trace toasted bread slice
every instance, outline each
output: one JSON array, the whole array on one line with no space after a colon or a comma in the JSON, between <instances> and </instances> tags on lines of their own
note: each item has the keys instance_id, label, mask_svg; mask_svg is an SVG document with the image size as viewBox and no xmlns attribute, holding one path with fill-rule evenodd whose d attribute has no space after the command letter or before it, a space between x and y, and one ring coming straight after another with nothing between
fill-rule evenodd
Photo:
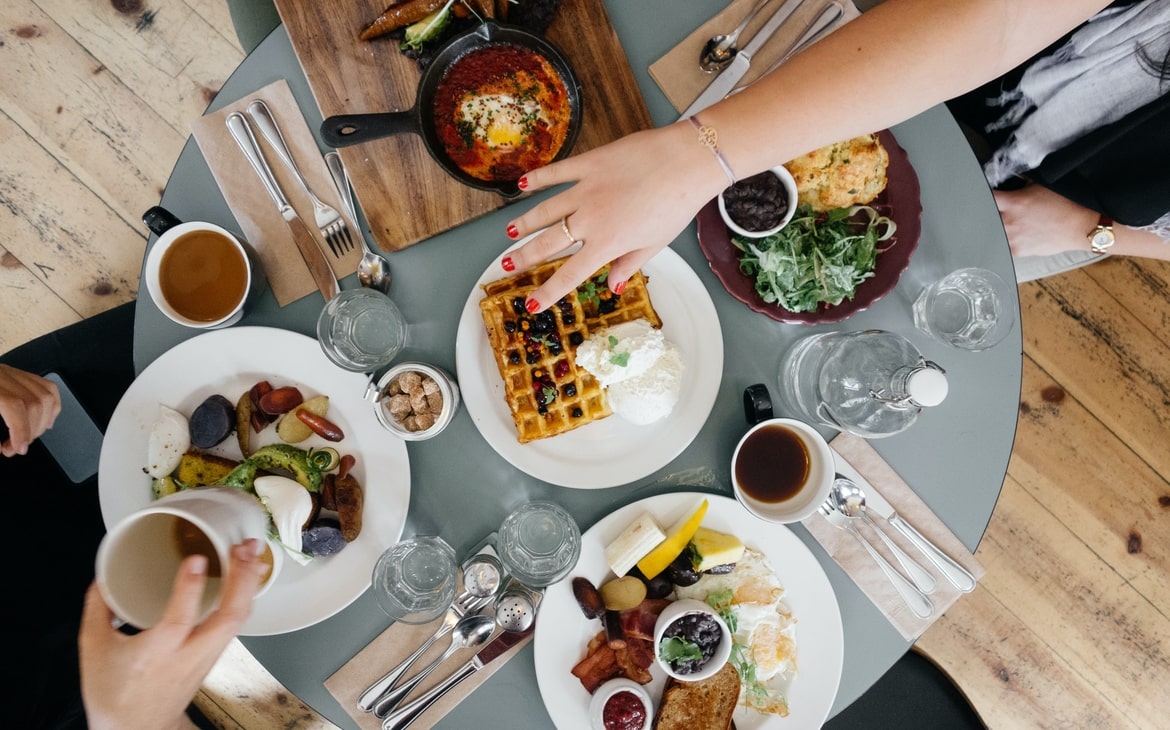
<instances>
[{"instance_id":1,"label":"toasted bread slice","mask_svg":"<svg viewBox=\"0 0 1170 730\"><path fill-rule=\"evenodd\" d=\"M728 730L732 725L733 714L738 702L740 690L740 676L735 667L730 662L710 678L694 682L682 682L668 678L653 724L654 730Z\"/></svg>"}]
</instances>

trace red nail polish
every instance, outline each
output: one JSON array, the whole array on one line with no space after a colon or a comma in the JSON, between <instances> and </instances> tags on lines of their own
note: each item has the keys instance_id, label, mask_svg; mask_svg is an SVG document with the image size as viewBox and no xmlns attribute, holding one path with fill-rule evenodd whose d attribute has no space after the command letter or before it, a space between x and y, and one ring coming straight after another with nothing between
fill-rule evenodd
<instances>
[{"instance_id":1,"label":"red nail polish","mask_svg":"<svg viewBox=\"0 0 1170 730\"><path fill-rule=\"evenodd\" d=\"M513 259L509 256L502 259L501 264L502 268L509 273L515 269L515 265Z\"/></svg>"},{"instance_id":2,"label":"red nail polish","mask_svg":"<svg viewBox=\"0 0 1170 730\"><path fill-rule=\"evenodd\" d=\"M622 281L614 285L613 290L614 293L620 296L624 291L626 287L626 282Z\"/></svg>"},{"instance_id":3,"label":"red nail polish","mask_svg":"<svg viewBox=\"0 0 1170 730\"><path fill-rule=\"evenodd\" d=\"M521 177L518 182L517 185L520 190L527 190L529 183L527 177Z\"/></svg>"},{"instance_id":4,"label":"red nail polish","mask_svg":"<svg viewBox=\"0 0 1170 730\"><path fill-rule=\"evenodd\" d=\"M528 298L525 304L526 311L531 313L535 313L542 308L541 307L538 301L532 298Z\"/></svg>"},{"instance_id":5,"label":"red nail polish","mask_svg":"<svg viewBox=\"0 0 1170 730\"><path fill-rule=\"evenodd\" d=\"M508 224L506 231L508 237L514 239L518 237L519 233L518 228L513 224Z\"/></svg>"}]
</instances>

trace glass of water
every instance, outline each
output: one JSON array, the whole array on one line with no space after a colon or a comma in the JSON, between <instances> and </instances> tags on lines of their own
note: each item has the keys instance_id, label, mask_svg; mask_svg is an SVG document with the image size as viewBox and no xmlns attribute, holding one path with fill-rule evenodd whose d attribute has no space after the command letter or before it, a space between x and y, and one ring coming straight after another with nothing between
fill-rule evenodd
<instances>
[{"instance_id":1,"label":"glass of water","mask_svg":"<svg viewBox=\"0 0 1170 730\"><path fill-rule=\"evenodd\" d=\"M320 314L317 325L317 336L323 351L332 362L345 369L357 372L372 372L389 364L404 346L406 337L406 323L396 304L385 294L371 288L359 288L340 292L328 302Z\"/></svg>"},{"instance_id":2,"label":"glass of water","mask_svg":"<svg viewBox=\"0 0 1170 730\"><path fill-rule=\"evenodd\" d=\"M913 306L914 323L917 328L946 344L969 350L983 350L994 346L1004 339L1016 319L1009 285L994 272L979 268L961 268L927 286L918 297Z\"/></svg>"},{"instance_id":3,"label":"glass of water","mask_svg":"<svg viewBox=\"0 0 1170 730\"><path fill-rule=\"evenodd\" d=\"M503 566L509 575L529 586L539 588L548 586L566 576L576 564L581 551L581 534L578 526L570 514L556 503L538 501L521 505L506 518L497 533L496 548Z\"/></svg>"},{"instance_id":4,"label":"glass of water","mask_svg":"<svg viewBox=\"0 0 1170 730\"><path fill-rule=\"evenodd\" d=\"M458 569L453 548L439 536L417 536L399 542L387 549L375 564L372 580L372 589L379 605L393 620L407 624L423 624L438 618L452 605L458 580Z\"/></svg>"}]
</instances>

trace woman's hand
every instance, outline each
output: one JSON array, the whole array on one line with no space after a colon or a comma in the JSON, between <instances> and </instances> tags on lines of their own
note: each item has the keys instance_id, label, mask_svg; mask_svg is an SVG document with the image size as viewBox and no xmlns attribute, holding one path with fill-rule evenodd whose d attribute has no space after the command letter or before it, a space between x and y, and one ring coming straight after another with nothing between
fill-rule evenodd
<instances>
[{"instance_id":1,"label":"woman's hand","mask_svg":"<svg viewBox=\"0 0 1170 730\"><path fill-rule=\"evenodd\" d=\"M1013 257L1046 256L1074 250L1087 251L1089 247L1086 236L1095 226L1099 217L1097 213L1074 202L1040 185L1033 184L1016 191L994 191Z\"/></svg>"},{"instance_id":2,"label":"woman's hand","mask_svg":"<svg viewBox=\"0 0 1170 730\"><path fill-rule=\"evenodd\" d=\"M251 613L252 601L267 567L258 557L263 545L253 538L232 547L230 569L222 589L219 607L200 624L198 618L206 580L207 558L198 554L184 560L175 579L173 591L160 623L135 635L124 634L111 625L114 616L93 583L86 595L79 642L82 695L90 728L147 727L165 729L189 726L185 711L209 671Z\"/></svg>"},{"instance_id":3,"label":"woman's hand","mask_svg":"<svg viewBox=\"0 0 1170 730\"><path fill-rule=\"evenodd\" d=\"M8 440L0 444L0 454L6 457L26 454L30 443L51 427L60 411L61 405L57 387L53 382L27 372L5 365L0 365L0 413L10 432Z\"/></svg>"},{"instance_id":4,"label":"woman's hand","mask_svg":"<svg viewBox=\"0 0 1170 730\"><path fill-rule=\"evenodd\" d=\"M572 187L546 200L509 223L507 234L515 240L547 227L544 232L503 259L504 272L524 270L568 248L575 239L584 245L553 276L529 296L528 311L541 311L563 297L605 264L611 263L608 286L619 295L627 279L659 251L666 247L688 224L705 203L718 194L727 181L710 152L695 141L693 128L684 123L630 135L598 148L528 173L522 181L522 189L533 191L575 181ZM571 235L561 227L563 219Z\"/></svg>"}]
</instances>

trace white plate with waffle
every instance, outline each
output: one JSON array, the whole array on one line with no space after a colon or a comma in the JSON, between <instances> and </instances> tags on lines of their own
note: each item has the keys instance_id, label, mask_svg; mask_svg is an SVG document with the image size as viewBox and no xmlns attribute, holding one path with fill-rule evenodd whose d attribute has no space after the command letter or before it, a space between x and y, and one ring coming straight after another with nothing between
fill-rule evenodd
<instances>
[{"instance_id":1,"label":"white plate with waffle","mask_svg":"<svg viewBox=\"0 0 1170 730\"><path fill-rule=\"evenodd\" d=\"M662 320L662 332L681 352L685 367L679 402L667 417L649 425L633 425L615 414L562 434L521 444L478 304L484 297L483 285L505 277L499 261L506 252L492 262L473 287L462 312L457 333L456 362L460 389L471 418L485 440L502 456L520 470L549 483L572 488L591 489L612 487L638 480L667 465L690 444L707 419L720 385L723 368L723 339L714 304L700 279L683 259L670 249L664 249L643 267L653 305Z\"/></svg>"}]
</instances>

